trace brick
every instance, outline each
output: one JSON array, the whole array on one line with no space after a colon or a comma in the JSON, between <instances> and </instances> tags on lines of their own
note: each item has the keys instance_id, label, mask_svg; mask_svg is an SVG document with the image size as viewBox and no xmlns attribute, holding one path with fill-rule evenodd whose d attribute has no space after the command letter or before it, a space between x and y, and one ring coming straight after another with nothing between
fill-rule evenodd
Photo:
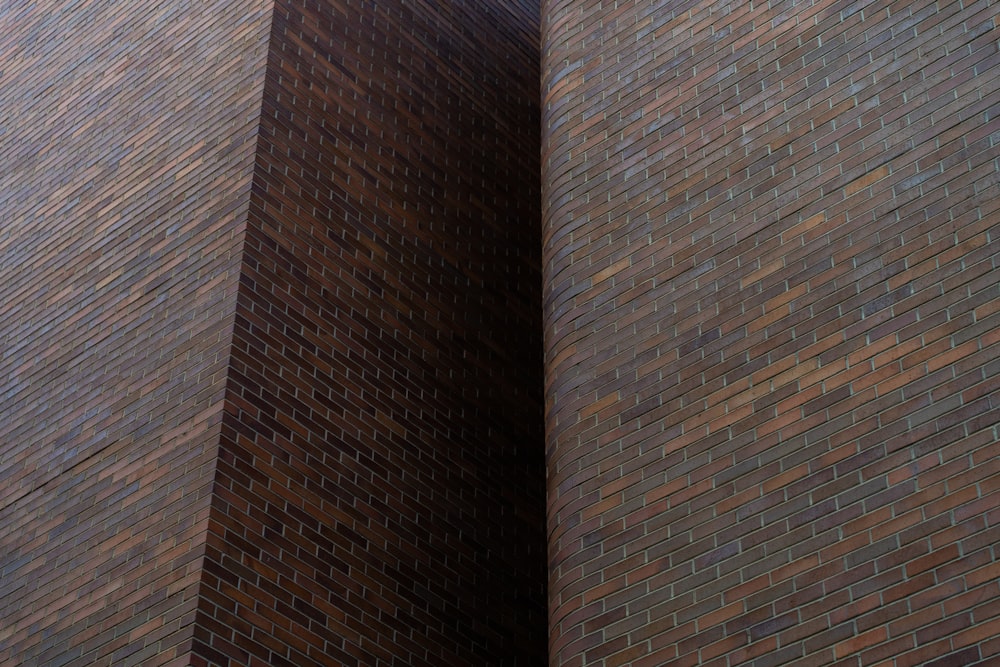
<instances>
[{"instance_id":1,"label":"brick","mask_svg":"<svg viewBox=\"0 0 1000 667\"><path fill-rule=\"evenodd\" d=\"M893 640L884 634L891 623L909 618L909 599L934 585L934 572L956 571L960 540L986 540L979 524L964 523L950 512L981 513L993 501L951 496L941 481L967 486L994 474L983 467L973 474L966 458L941 459L941 452L996 421L980 399L989 394L983 363L993 354L965 346L984 335L964 313L988 307L993 266L979 265L965 218L971 194L949 195L971 178L950 170L987 144L965 150L973 129L958 119L936 126L947 115L977 103L961 95L972 77L949 70L953 63L979 61L946 49L960 31L963 9L924 2L910 12L882 5L859 12L815 13L828 2L780 9L754 7L752 24L729 13L715 15L694 4L665 12L663 33L686 45L661 59L644 49L642 66L618 59L617 72L633 79L591 80L587 95L614 89L623 108L637 103L631 86L664 92L656 76L676 76L676 90L643 103L643 112L670 119L669 139L683 167L665 163L647 184L630 181L629 199L646 192L641 214L654 221L657 209L672 250L656 257L675 268L657 285L667 293L657 302L678 304L669 327L654 343L660 352L644 362L643 374L680 375L669 396L678 403L649 415L664 422L672 454L685 453L688 486L643 484L644 493L683 511L656 524L687 532L697 522L700 544L667 540L655 553L674 556L676 567L742 573L722 594L728 608L742 597L761 610L756 627L765 628L767 604L777 605L762 574L806 562L828 599L787 590L780 602L785 612L837 614L846 629L861 614L885 642L830 654L848 665L914 654L913 637ZM606 24L583 12L562 14L549 63L578 52L586 35L616 35L619 54L642 42L642 22ZM595 152L567 157L590 175L586 188L615 200L621 190L591 179L641 168L625 149L619 165ZM730 26L758 49L727 50L725 58L697 49L696 33L711 20L714 32ZM919 60L934 49L954 59L923 74ZM623 112L603 125L627 136L638 131ZM704 109L722 107L740 123L738 135L719 130L730 125ZM838 600L846 586L870 601L864 610ZM705 634L701 644L712 661L727 639ZM572 125L574 97L550 115ZM826 646L789 646L789 654L816 657ZM985 280L978 302L961 289L979 276ZM605 211L580 200L573 220ZM760 643L754 660L780 654L777 645ZM904 102L933 90L934 102L924 108ZM732 620L723 626L730 637L752 626ZM790 36L761 41L777 25L785 26ZM872 613L883 596L893 613L881 617ZM623 4L614 15L652 16ZM597 315L609 325L620 316L604 309ZM816 567L811 557L850 569ZM979 268L962 275L959 257ZM730 446L715 438L720 432L740 441ZM654 397L658 386L648 384L642 400ZM698 338L721 327L713 341ZM786 641L801 641L788 627ZM725 70L735 80L711 76ZM718 542L704 541L718 529ZM964 357L969 367L954 371Z\"/></svg>"},{"instance_id":2,"label":"brick","mask_svg":"<svg viewBox=\"0 0 1000 667\"><path fill-rule=\"evenodd\" d=\"M442 443L472 423L450 423L451 408L422 402L442 371L468 379L491 352L459 345L444 352L422 334L397 338L405 321L430 321L463 290L498 267L488 256L519 252L520 241L489 213L482 213L484 254L448 239L464 222L435 215L438 230L420 233L413 212L438 207L472 211L457 182L435 194L426 177L443 144L423 151L419 168L401 133L374 149L361 117L349 111L332 122L322 107L359 103L371 112L386 100L356 95L363 59L325 53L319 35L366 19L339 6L316 8L219 3L189 13L170 3L145 18L126 9L73 8L43 30L71 36L62 52L4 72L22 78L33 69L52 73L51 95L34 95L44 106L18 108L18 113L44 115L60 150L44 158L49 180L21 179L6 210L19 218L57 182L84 182L93 192L59 213L69 229L93 240L93 253L69 236L60 241L65 256L79 255L83 290L64 292L46 304L71 342L82 325L92 332L93 365L80 367L73 382L84 390L45 424L30 417L31 400L1 420L35 443L41 462L60 446L74 454L35 468L55 481L79 461L90 462L71 476L77 501L97 528L83 539L68 522L51 535L76 542L102 566L100 585L111 587L68 624L47 629L46 650L27 634L16 649L25 665L60 653L70 659L168 665L196 658L256 664L322 664L325 642L309 627L341 613L339 661L375 663L438 652L448 661L486 649L495 630L461 630L450 640L440 629L440 589L418 573L441 554L441 532L413 530L414 522L455 507L430 494L418 512L411 502L434 468L420 455L404 467L387 455L405 442ZM355 567L351 601L337 595L340 607L321 604L296 580L331 583L330 569ZM512 649L544 653L543 563L534 565L535 642ZM459 269L430 291L419 289L420 260L430 256ZM61 605L75 594L60 566L33 605ZM480 145L486 125L468 117L450 125L451 147ZM406 123L443 72L408 88ZM443 579L473 577L472 560L459 555L451 567L438 569ZM526 407L540 417L541 400L512 379ZM480 325L497 306L477 302L465 314ZM531 9L518 8L504 17L512 25L533 25ZM51 253L41 248L31 261L52 280ZM404 606L408 612L364 627L343 613L386 618ZM501 78L467 63L454 72L499 82ZM107 48L122 29L135 37L124 52ZM396 16L400 26L443 19L418 13ZM49 493L16 502L50 503L64 494L58 482ZM377 573L351 552L360 549L389 568ZM3 297L24 299L26 282L10 282ZM68 80L66 64L80 55L88 65ZM79 96L80 85L94 93L87 105L61 103ZM21 35L40 29L36 20L14 20ZM531 201L538 184L525 181L519 201ZM535 553L541 553L541 513L535 513ZM23 142L4 156L4 163L22 161ZM390 193L410 186L415 196L405 204ZM434 365L426 355L477 362ZM58 121L69 109L81 114L77 125ZM379 29L350 39L379 43ZM542 371L534 360L522 368L538 380ZM532 503L541 507L541 477L537 477ZM421 53L414 42L400 40L395 48ZM404 171L414 180L405 185L389 176ZM196 602L195 607L170 604L172 597ZM481 455L465 452L462 470ZM39 365L40 379L57 366ZM42 350L57 338L38 338ZM427 630L411 636L405 624ZM538 107L521 107L527 119ZM53 518L70 510L50 508Z\"/></svg>"},{"instance_id":3,"label":"brick","mask_svg":"<svg viewBox=\"0 0 1000 667\"><path fill-rule=\"evenodd\" d=\"M0 411L0 458L4 458L2 564L6 575L22 575L32 551L39 563L51 558L49 572L32 572L33 586L0 602L4 626L13 629L12 641L0 645L0 660L31 664L128 660L164 665L191 638L190 600L199 582L185 571L206 538L180 517L201 516L207 509L213 440L217 442L223 392L217 357L224 354L226 321L234 311L239 239L234 230L248 203L253 147L251 114L263 87L264 60L253 48L230 49L235 41L260 46L266 39L265 14L258 8L220 3L185 12L169 6L158 19L119 8L79 8L48 23L19 7L6 23L8 45L30 34L62 45L59 51L4 61L3 107L21 119L2 151L7 173L3 218L18 228L0 246L22 257L18 276L6 276L0 298L19 315L0 329L6 351L4 362L5 395L13 400ZM239 82L214 109L174 103L195 98L217 84ZM27 520L34 515L54 522L47 545L32 546ZM167 24L199 39L187 48L173 53ZM116 28L144 38L114 53L108 45ZM75 230L40 243L38 232L45 227ZM78 557L60 562L63 545L74 545ZM155 619L144 625L148 613L173 631L158 636ZM170 142L148 140L187 126ZM79 577L109 564L99 580ZM156 62L141 63L142 53L161 52ZM64 203L39 216L52 196ZM175 109L168 123L160 112L166 105ZM28 609L49 610L32 622ZM84 590L91 580L98 585L93 596ZM173 562L177 575L164 577ZM222 58L211 70L203 63ZM145 220L140 235L134 221Z\"/></svg>"},{"instance_id":4,"label":"brick","mask_svg":"<svg viewBox=\"0 0 1000 667\"><path fill-rule=\"evenodd\" d=\"M3 125L3 214L15 222L0 247L19 266L2 283L5 402L0 453L0 605L15 629L0 645L0 662L192 664L458 664L542 662L549 630L549 664L962 664L1000 655L990 597L995 574L997 374L996 147L996 7L985 1L758 4L545 2L435 7L395 3L214 5L173 31L115 9L12 6L0 102L15 123ZM63 30L67 48L50 54L23 49L20 35L48 41ZM149 27L117 52L106 25ZM97 573L73 592L65 571ZM84 31L67 29L69 16L92 18ZM540 520L546 459L548 527Z\"/></svg>"}]
</instances>

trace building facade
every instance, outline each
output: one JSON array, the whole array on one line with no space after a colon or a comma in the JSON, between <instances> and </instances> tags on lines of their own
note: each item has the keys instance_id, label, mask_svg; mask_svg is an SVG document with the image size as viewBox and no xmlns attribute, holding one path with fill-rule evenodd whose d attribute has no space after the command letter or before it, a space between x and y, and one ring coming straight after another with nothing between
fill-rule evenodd
<instances>
[{"instance_id":1,"label":"building facade","mask_svg":"<svg viewBox=\"0 0 1000 667\"><path fill-rule=\"evenodd\" d=\"M581 0L435 2L430 0L164 0L139 8L119 3L15 0L0 13L0 665L604 665L977 665L1000 661L1000 124L999 7L993 2Z\"/></svg>"},{"instance_id":2,"label":"building facade","mask_svg":"<svg viewBox=\"0 0 1000 667\"><path fill-rule=\"evenodd\" d=\"M997 4L989 2L585 2L553 0L543 3L543 198L551 655L553 665L969 665L996 661L1000 648L998 488L1000 393L1000 256Z\"/></svg>"},{"instance_id":3,"label":"building facade","mask_svg":"<svg viewBox=\"0 0 1000 667\"><path fill-rule=\"evenodd\" d=\"M100 2L17 3L3 14L1 170L3 406L0 415L0 665L345 665L538 664L546 652L539 212L538 9L529 3L169 2L145 6Z\"/></svg>"}]
</instances>

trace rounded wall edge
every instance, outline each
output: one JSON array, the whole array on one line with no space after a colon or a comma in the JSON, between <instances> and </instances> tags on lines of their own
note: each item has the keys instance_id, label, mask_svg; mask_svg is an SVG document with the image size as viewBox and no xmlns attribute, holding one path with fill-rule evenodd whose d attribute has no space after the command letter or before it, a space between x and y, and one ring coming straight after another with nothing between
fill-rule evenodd
<instances>
[{"instance_id":1,"label":"rounded wall edge","mask_svg":"<svg viewBox=\"0 0 1000 667\"><path fill-rule=\"evenodd\" d=\"M601 12L589 9L577 0L541 0L541 91L542 297L544 368L549 590L549 665L561 665L566 646L581 636L581 628L573 617L582 605L577 584L581 578L580 566L572 564L580 552L574 542L563 543L563 535L577 527L577 509L581 496L578 458L592 450L592 443L581 444L573 429L580 421L574 399L579 380L572 364L589 354L586 332L575 327L577 295L589 286L591 280L579 270L588 263L574 265L574 252L587 242L589 216L585 211L588 195L579 177L582 162L574 147L582 137L581 91L587 61L600 56L595 51L588 54L583 37L600 18Z\"/></svg>"}]
</instances>

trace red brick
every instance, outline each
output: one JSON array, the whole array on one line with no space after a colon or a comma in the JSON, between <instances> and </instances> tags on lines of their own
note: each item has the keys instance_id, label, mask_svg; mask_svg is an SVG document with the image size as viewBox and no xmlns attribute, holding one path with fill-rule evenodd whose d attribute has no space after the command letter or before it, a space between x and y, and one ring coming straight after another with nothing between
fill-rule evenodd
<instances>
[{"instance_id":1,"label":"red brick","mask_svg":"<svg viewBox=\"0 0 1000 667\"><path fill-rule=\"evenodd\" d=\"M980 399L989 395L984 363L996 355L967 346L988 333L964 313L988 306L996 267L983 264L972 232L954 233L977 219L970 211L990 199L969 188L945 198L943 185L956 192L995 167L963 175L950 171L974 153L992 151L960 113L979 114L968 74L979 56L944 51L959 36L963 10L924 3L912 10L871 6L862 12L817 14L824 3L796 7L774 24L780 10L754 7L754 23L741 23L739 8L711 18L713 30L731 29L759 45L775 24L790 30L765 51L717 54L695 47L711 13L695 3L663 18L667 34L691 45L662 58L644 49L640 66L618 58L614 80L590 78L586 95L614 90L623 113L587 124L595 149L610 149L613 137L639 136L651 113L670 120L669 143L679 160L665 161L651 179L649 161L640 166L648 181L629 181L627 203L614 179L639 169L626 142L620 157L597 150L562 155L576 170L542 171L562 187L584 187L596 206L581 198L546 221L551 230L570 224L576 234L608 233L616 216L641 209L648 233L670 242L649 269L647 288L661 290L656 302L677 304L655 326L628 319L633 331L656 332L656 355L644 357L642 375L678 378L670 385L644 384L642 401L653 401L659 388L668 407L647 413L662 429L637 432L632 444L666 448L690 461L657 488L653 478L640 483L647 498L670 508L659 522L646 509L641 516L665 531L701 526L697 539L640 540L681 573L712 565L743 576L721 591L726 604L768 598L763 573L807 557L855 563L851 573L808 566L832 591L827 601L795 597L799 609L824 610L849 623L833 593L845 585L877 602L883 591L895 612L884 619L867 616L876 634L907 614L907 600L935 584L921 572L954 572L963 539L973 548L987 538L980 525L948 514L986 512L992 499L976 500L964 490L996 474L982 465L974 472L967 457L940 458L942 449L969 440L963 426L983 433L996 418ZM638 21L599 25L595 16L550 2L545 11L567 11L552 28L542 68L558 82L559 64L587 57L583 39L614 34L619 54L640 46L647 24ZM847 664L885 660L913 649L911 637L841 654ZM603 342L616 341L614 322L621 316L595 293L587 324ZM548 119L573 127L579 98L554 93ZM598 396L610 373L628 373L627 357L618 357L590 376ZM634 250L612 232L602 252L622 263ZM705 634L701 644L711 661L727 639ZM754 60L727 78L709 78L751 53ZM799 655L802 648L769 646L766 660ZM564 450L589 447L587 437L549 442ZM550 409L572 422L574 406L557 398ZM633 90L665 92L660 77L673 77L669 94L644 99ZM547 149L558 155L561 130L543 133ZM688 599L685 613L721 614ZM683 580L665 570L654 577L664 585ZM638 16L643 10L619 5L615 16ZM645 299L638 289L615 302L628 311L628 298ZM962 288L982 276L987 282L965 295ZM934 89L927 105L906 104ZM923 57L932 48L950 63ZM731 636L743 629L730 621L723 626ZM641 103L645 120L626 111ZM979 268L961 275L961 260ZM721 336L698 339L719 326ZM618 409L622 421L639 416ZM601 418L616 418L612 405ZM718 529L719 542L704 541Z\"/></svg>"},{"instance_id":2,"label":"red brick","mask_svg":"<svg viewBox=\"0 0 1000 667\"><path fill-rule=\"evenodd\" d=\"M419 19L463 50L472 46L456 27L483 16L394 15L400 39L391 48L381 26L370 24L349 39L386 47L363 60L319 35L370 19L342 7L210 5L191 13L169 2L149 18L123 8L19 11L10 40L43 31L65 48L0 65L23 101L3 106L26 121L2 159L40 175L19 178L4 211L22 221L19 245L34 238L39 223L25 214L55 196L74 204L44 211L72 232L25 257L38 279L4 281L3 302L43 305L51 334L32 335L36 391L2 417L4 442L33 442L34 455L6 475L48 476L49 491L12 499L22 517L47 507L49 534L89 555L76 566L99 576L73 590L74 569L55 564L35 592L4 610L4 622L18 626L25 610L77 606L72 624L49 612L53 624L0 647L26 664L61 653L65 659L163 664L206 658L269 665L272 651L303 665L323 662L324 641L310 626L339 613L391 618L383 625L344 617L337 660L387 661L436 652L447 661L485 651L520 614L505 615L498 597L519 597L506 578L496 595L458 586L508 620L446 633L440 581L476 580L477 530L500 538L503 513L472 510L476 526L461 545L447 531L462 530L466 500L493 498L492 486L508 473L522 479L515 503L535 504L533 556L507 534L511 551L483 573L529 569L534 610L522 618L534 641L496 643L497 650L544 653L540 448L533 487L520 468L476 454L470 440L511 452L527 440L498 424L522 423L540 439L539 361L505 363L510 392L491 382L452 394L440 377L455 374L461 386L517 345L487 343L478 335L440 345L438 321L458 322L538 344L541 314L535 314L537 263L532 224L507 228L537 215L534 160L537 64L532 67L537 19L529 7L506 8L497 15L516 38L495 41L504 58L450 63L448 71L419 75L390 102L376 93L379 78L401 75L369 67L396 47L437 66L444 63L411 38ZM483 177L510 205L477 189L495 210L477 206L467 163L479 162L498 122L524 143ZM52 402L64 388L48 379L61 364L59 353L81 358L71 374L75 397L36 420L32 407ZM335 569L353 570L352 602L338 596L339 609L312 597ZM423 115L425 96L454 77L479 81ZM379 104L393 107L408 130L374 140ZM19 553L33 543L0 529L7 574L20 570ZM448 474L415 448L462 441L462 456L443 455ZM506 283L519 306L504 296L462 301L468 287ZM505 102L485 102L489 79L494 101L518 99L520 121L500 121ZM410 139L425 130L437 138L414 163ZM429 290L421 282L446 265L456 270ZM482 243L475 249L456 239L474 226ZM490 408L457 407L476 392ZM402 173L409 174L413 198L401 200ZM439 228L419 230L421 206ZM488 109L492 122L473 116L471 103ZM31 80L48 82L45 95L24 84ZM359 73L371 90L358 101ZM468 488L443 490L448 476ZM463 120L450 117L463 96ZM497 417L510 408L527 418ZM448 551L450 567L433 566ZM499 326L524 316L525 326ZM68 182L90 191L66 192ZM449 175L437 167L452 158Z\"/></svg>"},{"instance_id":3,"label":"red brick","mask_svg":"<svg viewBox=\"0 0 1000 667\"><path fill-rule=\"evenodd\" d=\"M997 655L996 606L976 595L995 580L997 374L996 149L996 7L983 0L964 3L811 0L793 5L545 1L540 26L529 3L444 7L285 3L253 15L221 6L184 35L196 35L141 70L164 75L134 81L132 61L115 61L100 20L93 32L74 30L64 53L33 55L8 36L4 106L12 118L43 119L11 125L2 163L18 165L5 209L18 224L0 247L18 262L0 292L12 309L0 336L16 344L0 365L18 399L0 421L14 424L0 456L3 506L0 595L15 626L0 655L45 663L76 641L69 665L101 662L342 664L529 662L544 653L543 558L541 455L547 456L550 664L878 664L969 663ZM63 28L62 14L14 7L9 35ZM204 604L170 604L200 580ZM98 574L80 585L60 578L70 565ZM536 51L542 37L540 166ZM324 643L313 625L325 618L339 639ZM169 119L149 104L167 90ZM47 621L45 642L27 630ZM120 230L150 220L123 242ZM538 429L545 391L545 446ZM82 8L101 19L127 14Z\"/></svg>"}]
</instances>

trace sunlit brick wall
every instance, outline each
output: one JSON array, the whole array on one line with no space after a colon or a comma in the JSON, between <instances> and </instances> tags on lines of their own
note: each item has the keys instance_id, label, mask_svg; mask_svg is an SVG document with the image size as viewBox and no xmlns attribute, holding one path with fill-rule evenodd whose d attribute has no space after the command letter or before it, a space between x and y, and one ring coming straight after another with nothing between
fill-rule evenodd
<instances>
[{"instance_id":1,"label":"sunlit brick wall","mask_svg":"<svg viewBox=\"0 0 1000 667\"><path fill-rule=\"evenodd\" d=\"M754 2L549 0L543 3L543 257L549 489L551 665L970 665L1000 655L999 553L1000 283L998 4L985 1L957 2Z\"/></svg>"},{"instance_id":2,"label":"sunlit brick wall","mask_svg":"<svg viewBox=\"0 0 1000 667\"><path fill-rule=\"evenodd\" d=\"M529 2L277 2L237 318L228 398L196 653L209 664L296 665L540 665L546 660L538 161L538 7Z\"/></svg>"},{"instance_id":3,"label":"sunlit brick wall","mask_svg":"<svg viewBox=\"0 0 1000 667\"><path fill-rule=\"evenodd\" d=\"M187 665L208 516L210 486L220 431L230 333L233 325L241 239L248 208L270 14L265 2L190 2L113 3L14 0L0 8L0 665Z\"/></svg>"}]
</instances>

